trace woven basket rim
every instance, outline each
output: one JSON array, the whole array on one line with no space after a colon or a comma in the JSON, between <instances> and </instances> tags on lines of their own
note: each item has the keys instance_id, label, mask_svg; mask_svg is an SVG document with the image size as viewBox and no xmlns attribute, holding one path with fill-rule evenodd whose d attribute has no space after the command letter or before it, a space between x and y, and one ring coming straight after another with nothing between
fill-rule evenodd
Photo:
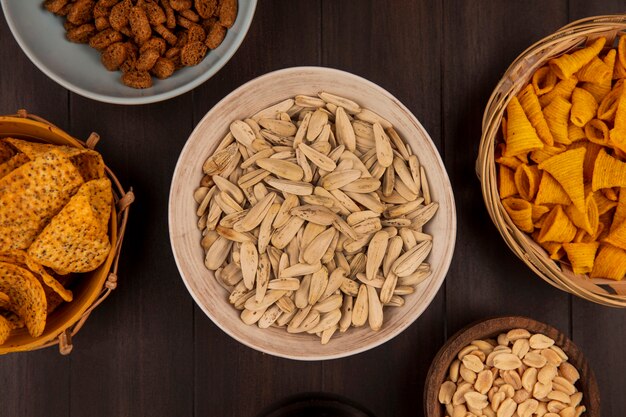
<instances>
[{"instance_id":1,"label":"woven basket rim","mask_svg":"<svg viewBox=\"0 0 626 417\"><path fill-rule=\"evenodd\" d=\"M586 18L570 23L532 45L516 58L506 71L496 86L486 106L482 122L482 133L478 157L476 163L476 173L481 183L483 198L490 217L510 249L537 275L545 281L555 287L592 302L608 306L626 308L626 280L617 282L591 281L585 276L575 275L567 268L550 259L546 252L527 235L516 227L502 206L497 187L496 165L494 158L494 145L506 107L511 98L527 84L534 71L545 64L548 60L601 36L609 38L607 44L611 45L618 33L626 31L626 15L607 15Z\"/></svg>"},{"instance_id":2,"label":"woven basket rim","mask_svg":"<svg viewBox=\"0 0 626 417\"><path fill-rule=\"evenodd\" d=\"M63 356L68 354L73 350L72 338L82 327L93 310L101 304L117 286L117 274L122 245L128 220L129 208L135 199L132 187L125 191L114 172L105 164L105 173L111 182L114 199L112 209L115 216L111 220L116 228L115 242L111 249L112 257L110 261L110 266L99 293L94 300L77 319L68 325L64 324L60 332L51 336L50 339L37 346L21 349L17 347L14 351L29 351L41 349L59 344L59 351ZM29 113L23 109L19 109L16 114L0 116L1 121L14 121L18 123L22 122L26 119L31 123L38 124L48 129L55 130L59 134L76 143L70 146L81 147L88 149L94 149L101 137L94 131L85 142L76 138L50 122L36 115Z\"/></svg>"}]
</instances>

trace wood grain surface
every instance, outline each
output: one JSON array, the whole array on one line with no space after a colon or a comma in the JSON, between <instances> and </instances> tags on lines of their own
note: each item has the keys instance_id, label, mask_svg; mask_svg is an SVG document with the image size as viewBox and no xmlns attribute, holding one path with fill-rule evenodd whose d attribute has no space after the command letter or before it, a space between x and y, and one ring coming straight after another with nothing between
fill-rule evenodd
<instances>
[{"instance_id":1,"label":"wood grain surface","mask_svg":"<svg viewBox=\"0 0 626 417\"><path fill-rule=\"evenodd\" d=\"M320 0L296 1L264 0L259 3L251 28L239 51L219 73L194 91L166 102L144 106L124 107L95 102L70 93L43 75L23 54L14 40L3 17L0 17L0 114L10 114L20 107L41 115L82 139L94 130L103 136L98 148L124 184L134 186L137 200L133 207L120 268L119 287L93 315L75 339L72 356L62 358L55 349L0 357L0 417L185 416L254 417L273 403L303 392L325 392L344 396L360 404L379 417L423 416L422 391L430 362L447 338L469 323L489 316L522 314L552 325L565 333L582 349L599 382L603 417L623 416L626 409L625 378L626 313L579 300L546 285L509 252L487 215L474 169L483 109L494 86L511 61L528 46L574 19L595 15L626 12L624 0L487 0L479 1L463 0ZM242 346L223 333L194 304L179 276L170 250L167 229L167 203L170 181L179 152L196 123L215 103L244 82L272 70L299 65L323 65L350 71L381 85L402 101L422 122L443 156L455 191L459 225L455 257L443 288L420 319L399 336L381 347L354 357L326 362L303 363L271 357Z\"/></svg>"}]
</instances>

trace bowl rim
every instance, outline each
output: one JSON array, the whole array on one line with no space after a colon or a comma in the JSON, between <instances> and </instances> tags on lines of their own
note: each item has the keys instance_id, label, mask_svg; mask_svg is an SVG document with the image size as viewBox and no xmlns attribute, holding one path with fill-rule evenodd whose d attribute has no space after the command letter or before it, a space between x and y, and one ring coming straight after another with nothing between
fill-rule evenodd
<instances>
[{"instance_id":1,"label":"bowl rim","mask_svg":"<svg viewBox=\"0 0 626 417\"><path fill-rule=\"evenodd\" d=\"M453 257L456 240L457 228L456 206L453 191L445 165L438 150L427 131L412 112L394 96L384 88L358 75L345 71L333 68L318 66L297 66L272 71L257 77L243 84L228 94L210 109L194 127L180 153L171 181L168 208L168 228L172 252L181 278L195 303L214 324L236 341L257 351L283 358L302 361L313 361L337 359L358 354L377 347L396 337L417 320L430 305L439 292L447 275ZM394 331L383 337L378 338L361 346L353 348L334 354L319 354L304 356L260 347L249 341L240 337L228 327L222 326L209 310L201 303L183 271L183 261L179 255L179 251L174 242L174 228L176 221L174 213L175 180L180 176L183 169L182 156L186 154L193 141L189 140L196 135L200 128L213 113L227 102L240 95L250 86L270 79L304 71L331 74L342 77L346 77L365 85L393 101L398 106L423 134L423 138L433 151L435 161L440 167L444 182L450 185L443 192L450 203L449 207L451 223L447 224L451 238L449 250L445 252L441 264L441 277L431 296L425 300L412 319L399 323Z\"/></svg>"},{"instance_id":2,"label":"bowl rim","mask_svg":"<svg viewBox=\"0 0 626 417\"><path fill-rule=\"evenodd\" d=\"M574 364L568 360L581 374L581 382L584 371L586 392L583 394L591 394L591 398L583 396L584 402L591 407L585 412L591 417L599 417L601 408L599 389L595 375L582 350L564 332L549 324L526 316L516 315L508 316L494 316L472 322L463 327L449 337L435 355L431 363L425 379L423 398L423 409L425 417L433 417L431 409L443 407L438 400L439 387L445 380L445 376L451 364L458 352L477 338L486 338L495 333L499 333L517 328L523 328L535 333L542 333L554 339L558 347L568 346L568 356L577 355L577 361L581 364ZM449 355L451 360L445 367L444 381L436 380L438 370L434 369ZM483 336L470 335L473 330L490 331ZM542 327L544 330L535 330L534 327ZM513 320L517 324L513 326L509 325Z\"/></svg>"},{"instance_id":3,"label":"bowl rim","mask_svg":"<svg viewBox=\"0 0 626 417\"><path fill-rule=\"evenodd\" d=\"M189 92L205 82L219 71L232 57L241 45L250 27L256 11L257 0L246 0L250 6L250 11L244 17L242 30L234 35L233 44L218 61L205 72L189 82L171 90L153 95L138 97L120 97L112 95L96 93L78 86L69 80L51 70L28 46L16 28L13 14L7 12L6 4L11 0L0 0L0 4L11 32L21 49L33 64L48 77L66 89L87 98L104 103L126 105L138 105L154 103L167 100Z\"/></svg>"}]
</instances>

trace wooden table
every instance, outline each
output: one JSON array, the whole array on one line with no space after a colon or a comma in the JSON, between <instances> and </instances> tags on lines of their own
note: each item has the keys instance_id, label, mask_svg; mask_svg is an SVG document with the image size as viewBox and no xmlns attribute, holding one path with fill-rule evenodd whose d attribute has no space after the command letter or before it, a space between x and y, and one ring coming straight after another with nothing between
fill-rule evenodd
<instances>
[{"instance_id":1,"label":"wooden table","mask_svg":"<svg viewBox=\"0 0 626 417\"><path fill-rule=\"evenodd\" d=\"M74 352L65 358L55 349L0 357L0 416L45 416L254 416L274 402L297 393L316 391L337 393L362 404L379 417L421 416L423 384L431 359L448 336L472 321L495 315L522 314L552 324L567 333L585 352L597 376L602 394L603 416L623 416L626 409L625 313L572 297L545 284L511 254L488 217L474 171L484 105L506 67L523 49L569 22L587 16L625 12L624 0L443 1L321 0L295 1L261 0L246 40L231 61L214 77L190 93L159 104L126 107L99 103L67 91L43 75L21 52L3 19L0 24L0 113L9 114L21 107L47 118L81 139L94 130L103 136L99 149L125 185L133 185L136 195L121 263L118 290L94 313L74 341ZM179 153L193 127L214 104L242 83L272 70L297 65L319 65L339 68L363 76L387 89L411 109L428 130L444 158L456 196L459 224L456 253L445 284L426 312L401 335L377 349L346 359L311 363L295 362L260 354L238 343L217 328L195 305L181 281L170 250L167 227L167 208L170 179Z\"/></svg>"}]
</instances>

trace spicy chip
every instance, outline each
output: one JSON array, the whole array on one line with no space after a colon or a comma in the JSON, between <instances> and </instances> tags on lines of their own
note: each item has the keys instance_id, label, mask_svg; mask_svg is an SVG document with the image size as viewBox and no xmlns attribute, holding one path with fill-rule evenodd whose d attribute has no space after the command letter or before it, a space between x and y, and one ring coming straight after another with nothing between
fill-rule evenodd
<instances>
[{"instance_id":1,"label":"spicy chip","mask_svg":"<svg viewBox=\"0 0 626 417\"><path fill-rule=\"evenodd\" d=\"M71 272L78 273L91 271L102 263L111 249L111 245L108 235L108 222L110 214L112 198L111 185L107 178L85 183L60 212L56 215L35 240L28 250L28 254L37 262L62 274L66 274Z\"/></svg>"},{"instance_id":2,"label":"spicy chip","mask_svg":"<svg viewBox=\"0 0 626 417\"><path fill-rule=\"evenodd\" d=\"M47 305L44 291L38 280L28 271L15 265L3 262L0 262L0 291L5 293L10 297L10 301L11 310L23 319L29 332L32 337L39 337L43 332L46 321L46 313Z\"/></svg>"},{"instance_id":3,"label":"spicy chip","mask_svg":"<svg viewBox=\"0 0 626 417\"><path fill-rule=\"evenodd\" d=\"M502 118L503 138L495 147L495 161L498 165L498 188L504 212L519 229L526 232L545 249L550 258L557 260L577 274L589 274L590 278L622 280L626 272L626 90L624 83L626 77L626 34L619 39L620 52L608 45L605 38L590 39L588 46L552 59L532 75L531 81L512 98L507 107L507 119Z\"/></svg>"}]
</instances>

